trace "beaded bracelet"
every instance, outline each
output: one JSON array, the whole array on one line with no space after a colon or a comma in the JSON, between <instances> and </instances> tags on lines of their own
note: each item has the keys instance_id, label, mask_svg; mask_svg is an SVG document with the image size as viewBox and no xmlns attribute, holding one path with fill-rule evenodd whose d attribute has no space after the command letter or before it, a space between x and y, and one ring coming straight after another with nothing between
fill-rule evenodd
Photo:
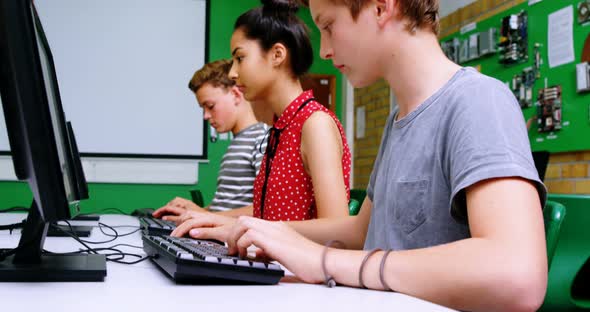
<instances>
[{"instance_id":1,"label":"beaded bracelet","mask_svg":"<svg viewBox=\"0 0 590 312\"><path fill-rule=\"evenodd\" d=\"M364 267L366 263L370 256L381 250L379 247L368 252L365 256L361 264L359 271L359 284L361 288L366 288L365 284L364 286L362 275Z\"/></svg>"},{"instance_id":2,"label":"beaded bracelet","mask_svg":"<svg viewBox=\"0 0 590 312\"><path fill-rule=\"evenodd\" d=\"M336 283L333 277L327 273L327 271L325 261L328 249L334 245L338 245L342 248L344 248L344 243L340 241L336 240L329 240L325 245L325 247L322 254L322 268L324 275L325 279L324 283L327 287L332 288L336 286Z\"/></svg>"}]
</instances>

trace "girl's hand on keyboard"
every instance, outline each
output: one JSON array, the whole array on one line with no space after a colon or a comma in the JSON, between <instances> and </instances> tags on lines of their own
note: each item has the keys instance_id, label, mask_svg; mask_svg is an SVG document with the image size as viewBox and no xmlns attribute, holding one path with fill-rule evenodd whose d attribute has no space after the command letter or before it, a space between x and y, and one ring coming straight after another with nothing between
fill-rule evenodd
<instances>
[{"instance_id":1,"label":"girl's hand on keyboard","mask_svg":"<svg viewBox=\"0 0 590 312\"><path fill-rule=\"evenodd\" d=\"M188 234L190 237L198 239L213 239L225 242L227 239L236 220L236 218L223 216L218 214L210 213L186 212L183 216L183 222L177 226L175 230L171 234L171 236L180 237L184 236Z\"/></svg>"},{"instance_id":2,"label":"girl's hand on keyboard","mask_svg":"<svg viewBox=\"0 0 590 312\"><path fill-rule=\"evenodd\" d=\"M229 254L238 254L242 257L246 257L248 247L254 245L263 251L256 254L259 256L263 254L268 257L276 260L286 267L290 271L306 283L319 283L323 281L323 272L321 266L321 255L324 247L315 243L301 235L285 223L281 222L271 222L256 218L243 216L238 218L227 241Z\"/></svg>"},{"instance_id":3,"label":"girl's hand on keyboard","mask_svg":"<svg viewBox=\"0 0 590 312\"><path fill-rule=\"evenodd\" d=\"M162 218L162 219L178 223L180 223L182 220L181 216L188 211L203 212L208 212L191 201L180 197L176 197L171 201L164 206L156 210L152 215L156 218Z\"/></svg>"}]
</instances>

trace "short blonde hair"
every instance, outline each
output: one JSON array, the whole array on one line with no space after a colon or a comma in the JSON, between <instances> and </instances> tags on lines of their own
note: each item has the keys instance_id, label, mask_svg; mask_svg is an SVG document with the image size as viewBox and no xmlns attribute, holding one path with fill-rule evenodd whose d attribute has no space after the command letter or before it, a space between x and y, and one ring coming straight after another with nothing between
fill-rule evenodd
<instances>
[{"instance_id":1,"label":"short blonde hair","mask_svg":"<svg viewBox=\"0 0 590 312\"><path fill-rule=\"evenodd\" d=\"M439 13L438 15L439 5L439 0L397 0L401 11L401 15L408 19L409 21L405 28L412 33L417 29L426 28L430 28L434 34L438 35L440 26ZM371 0L330 0L334 4L347 6L352 16L355 21L360 12ZM299 0L307 4L308 4L308 0Z\"/></svg>"},{"instance_id":2,"label":"short blonde hair","mask_svg":"<svg viewBox=\"0 0 590 312\"><path fill-rule=\"evenodd\" d=\"M195 72L193 76L188 85L189 89L195 93L205 84L208 83L214 87L218 87L229 88L235 85L235 81L229 78L229 72L231 68L232 64L232 60L219 60L205 64L202 68Z\"/></svg>"}]
</instances>

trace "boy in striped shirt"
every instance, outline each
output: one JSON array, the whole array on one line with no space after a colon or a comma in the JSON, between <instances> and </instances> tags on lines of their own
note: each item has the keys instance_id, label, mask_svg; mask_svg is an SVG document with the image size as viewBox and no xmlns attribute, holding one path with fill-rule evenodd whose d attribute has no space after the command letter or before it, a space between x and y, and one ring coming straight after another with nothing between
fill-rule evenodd
<instances>
[{"instance_id":1,"label":"boy in striped shirt","mask_svg":"<svg viewBox=\"0 0 590 312\"><path fill-rule=\"evenodd\" d=\"M252 215L253 184L260 167L266 146L265 136L269 127L264 123L258 121L251 104L245 100L242 93L232 80L227 76L232 65L230 60L218 60L205 65L194 74L189 84L189 88L194 92L198 102L204 112L204 119L220 133L232 131L233 139L222 159L220 167L215 195L209 206L204 208L198 206L190 200L178 197L174 199L165 206L155 211L154 216L174 221L186 210L219 212L223 215L231 216Z\"/></svg>"}]
</instances>

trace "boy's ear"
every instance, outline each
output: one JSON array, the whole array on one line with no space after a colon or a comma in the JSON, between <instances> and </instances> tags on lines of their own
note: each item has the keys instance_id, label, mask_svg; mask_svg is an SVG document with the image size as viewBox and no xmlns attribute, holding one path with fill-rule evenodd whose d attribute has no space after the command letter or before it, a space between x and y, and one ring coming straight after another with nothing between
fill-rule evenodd
<instances>
[{"instance_id":1,"label":"boy's ear","mask_svg":"<svg viewBox=\"0 0 590 312\"><path fill-rule=\"evenodd\" d=\"M393 17L397 7L397 0L374 0L375 6L375 15L377 19L378 26L383 26Z\"/></svg>"},{"instance_id":2,"label":"boy's ear","mask_svg":"<svg viewBox=\"0 0 590 312\"><path fill-rule=\"evenodd\" d=\"M280 66L285 60L287 56L287 49L284 44L280 43L275 43L271 48L269 51L269 55L273 66Z\"/></svg>"},{"instance_id":3,"label":"boy's ear","mask_svg":"<svg viewBox=\"0 0 590 312\"><path fill-rule=\"evenodd\" d=\"M243 93L239 90L237 86L236 87L235 85L230 88L230 92L234 97L235 101L235 105L238 105L243 99Z\"/></svg>"}]
</instances>

